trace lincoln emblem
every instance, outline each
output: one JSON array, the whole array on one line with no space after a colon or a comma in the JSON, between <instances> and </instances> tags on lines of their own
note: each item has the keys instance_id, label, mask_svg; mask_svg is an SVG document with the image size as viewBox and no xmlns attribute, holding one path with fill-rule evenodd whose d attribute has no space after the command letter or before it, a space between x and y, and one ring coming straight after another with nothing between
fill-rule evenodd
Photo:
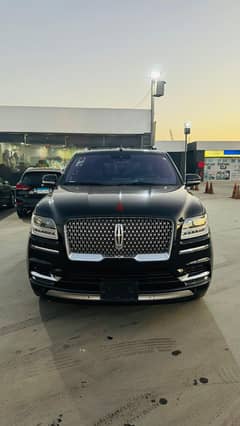
<instances>
[{"instance_id":1,"label":"lincoln emblem","mask_svg":"<svg viewBox=\"0 0 240 426\"><path fill-rule=\"evenodd\" d=\"M124 234L123 225L118 223L118 224L115 225L114 237L115 241L115 248L120 250L121 249L123 248L124 236Z\"/></svg>"}]
</instances>

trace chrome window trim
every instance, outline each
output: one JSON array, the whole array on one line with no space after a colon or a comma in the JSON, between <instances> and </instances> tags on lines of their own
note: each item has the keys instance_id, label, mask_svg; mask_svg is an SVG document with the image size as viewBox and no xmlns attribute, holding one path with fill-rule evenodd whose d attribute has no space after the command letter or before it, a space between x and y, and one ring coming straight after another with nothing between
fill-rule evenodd
<instances>
[{"instance_id":1,"label":"chrome window trim","mask_svg":"<svg viewBox=\"0 0 240 426\"><path fill-rule=\"evenodd\" d=\"M188 249L180 250L179 253L180 255L185 254L192 253L208 249L209 248L209 244L205 244L207 245L204 245Z\"/></svg>"},{"instance_id":2,"label":"chrome window trim","mask_svg":"<svg viewBox=\"0 0 240 426\"><path fill-rule=\"evenodd\" d=\"M111 219L116 217L114 216L83 216L81 217L72 217L67 220L64 225L64 238L67 256L68 256L69 260L76 261L80 261L99 262L105 259L133 259L139 262L158 261L166 261L170 259L176 230L175 223L172 219L158 217L152 216L123 216L123 219L147 219L151 218L161 220L169 221L172 226L172 230L170 243L169 248L169 253L139 254L134 257L130 257L120 256L110 257L104 256L100 254L88 253L90 254L82 253L74 253L70 252L70 249L67 234L67 224L70 220L89 219ZM152 259L149 257L152 256Z\"/></svg>"}]
</instances>

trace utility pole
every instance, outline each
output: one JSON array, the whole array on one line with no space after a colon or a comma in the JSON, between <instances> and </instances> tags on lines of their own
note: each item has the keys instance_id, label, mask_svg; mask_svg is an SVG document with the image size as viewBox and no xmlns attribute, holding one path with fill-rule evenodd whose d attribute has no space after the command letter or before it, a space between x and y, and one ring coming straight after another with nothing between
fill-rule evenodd
<instances>
[{"instance_id":1,"label":"utility pole","mask_svg":"<svg viewBox=\"0 0 240 426\"><path fill-rule=\"evenodd\" d=\"M184 158L184 183L186 184L187 166L187 149L188 139L188 135L190 135L191 131L191 124L189 122L185 122L187 123L184 123L184 129L185 141Z\"/></svg>"},{"instance_id":2,"label":"utility pole","mask_svg":"<svg viewBox=\"0 0 240 426\"><path fill-rule=\"evenodd\" d=\"M164 96L164 91L166 82L162 80L160 80L160 73L158 72L152 72L151 77L151 145L153 148L155 141L155 97L159 97Z\"/></svg>"}]
</instances>

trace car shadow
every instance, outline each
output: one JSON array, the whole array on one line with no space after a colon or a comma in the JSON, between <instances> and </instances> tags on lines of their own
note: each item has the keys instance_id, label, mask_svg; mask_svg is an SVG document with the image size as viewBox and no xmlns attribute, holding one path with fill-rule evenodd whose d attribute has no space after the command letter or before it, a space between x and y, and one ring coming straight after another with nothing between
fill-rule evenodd
<instances>
[{"instance_id":1,"label":"car shadow","mask_svg":"<svg viewBox=\"0 0 240 426\"><path fill-rule=\"evenodd\" d=\"M61 378L62 390L71 401L71 408L62 406L61 411L65 417L69 416L82 424L102 425L107 424L135 424L141 418L141 424L157 424L157 418L161 417L161 424L178 424L179 417L188 426L193 425L190 413L199 413L199 419L193 424L209 424L224 409L226 414L237 397L235 386L222 386L227 382L232 383L240 380L240 371L213 316L204 300L193 301L189 303L118 305L96 305L49 298L40 300L39 307L42 323L49 337L49 345L47 349L48 363L52 368L45 374L50 374L54 369ZM169 403L169 407L162 411L161 403ZM151 421L146 417L150 414Z\"/></svg>"},{"instance_id":2,"label":"car shadow","mask_svg":"<svg viewBox=\"0 0 240 426\"><path fill-rule=\"evenodd\" d=\"M25 216L21 218L20 219L17 215L17 219L22 222L29 224L31 221L31 219L32 215L30 214L26 216Z\"/></svg>"},{"instance_id":3,"label":"car shadow","mask_svg":"<svg viewBox=\"0 0 240 426\"><path fill-rule=\"evenodd\" d=\"M0 220L2 220L11 215L15 212L15 209L14 208L0 207Z\"/></svg>"},{"instance_id":4,"label":"car shadow","mask_svg":"<svg viewBox=\"0 0 240 426\"><path fill-rule=\"evenodd\" d=\"M28 224L31 223L31 216L30 215L26 217L20 219L19 217L19 221L20 220L23 222Z\"/></svg>"}]
</instances>

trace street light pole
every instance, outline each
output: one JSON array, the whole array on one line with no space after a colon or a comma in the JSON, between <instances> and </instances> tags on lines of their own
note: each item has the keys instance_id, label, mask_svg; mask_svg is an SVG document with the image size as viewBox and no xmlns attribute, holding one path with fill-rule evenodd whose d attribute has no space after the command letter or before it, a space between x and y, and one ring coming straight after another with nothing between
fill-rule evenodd
<instances>
[{"instance_id":1,"label":"street light pole","mask_svg":"<svg viewBox=\"0 0 240 426\"><path fill-rule=\"evenodd\" d=\"M186 184L187 166L187 149L188 139L188 135L190 135L191 131L191 124L189 122L185 122L187 123L184 123L184 129L185 141L184 158L184 183Z\"/></svg>"},{"instance_id":2,"label":"street light pole","mask_svg":"<svg viewBox=\"0 0 240 426\"><path fill-rule=\"evenodd\" d=\"M151 144L152 148L154 146L155 138L155 120L154 122L155 114L155 97L159 97L164 96L164 87L166 83L165 81L161 81L160 78L160 73L158 72L152 72L151 77L151 126L150 131L151 129Z\"/></svg>"},{"instance_id":3,"label":"street light pole","mask_svg":"<svg viewBox=\"0 0 240 426\"><path fill-rule=\"evenodd\" d=\"M154 124L155 110L154 93L155 81L152 77L151 82L151 146L155 145L154 144Z\"/></svg>"}]
</instances>

